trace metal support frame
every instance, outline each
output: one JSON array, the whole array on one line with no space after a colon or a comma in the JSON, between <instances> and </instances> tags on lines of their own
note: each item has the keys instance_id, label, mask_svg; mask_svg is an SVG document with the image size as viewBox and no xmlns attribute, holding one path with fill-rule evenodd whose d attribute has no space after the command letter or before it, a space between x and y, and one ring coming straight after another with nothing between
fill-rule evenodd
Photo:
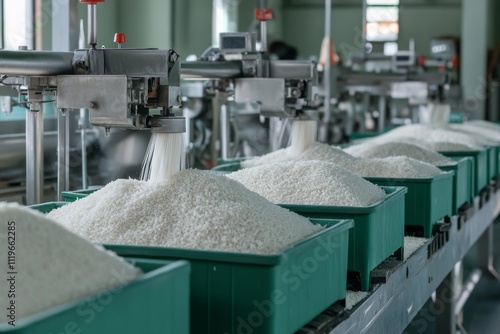
<instances>
[{"instance_id":1,"label":"metal support frame","mask_svg":"<svg viewBox=\"0 0 500 334\"><path fill-rule=\"evenodd\" d=\"M52 49L56 51L72 51L78 48L79 35L78 12L78 8L79 2L70 0L53 0L52 13ZM57 160L57 199L61 200L61 192L69 190L69 150L70 120L69 109L62 109L57 113L58 125L58 144L57 151L58 155ZM95 32L89 31L89 41ZM89 18L89 25L93 21ZM89 7L95 7L95 5L89 5Z\"/></svg>"},{"instance_id":2,"label":"metal support frame","mask_svg":"<svg viewBox=\"0 0 500 334\"><path fill-rule=\"evenodd\" d=\"M480 238L477 245L478 255L477 259L478 267L487 275L497 280L500 280L500 275L497 271L494 266L493 249L493 225L491 224L483 234Z\"/></svg>"},{"instance_id":3,"label":"metal support frame","mask_svg":"<svg viewBox=\"0 0 500 334\"><path fill-rule=\"evenodd\" d=\"M87 180L88 176L87 163L87 153L86 149L87 133L87 119L88 113L87 109L80 109L80 114L79 125L81 134L80 138L81 144L81 157L82 171L81 169L82 175L82 189L87 189L88 185Z\"/></svg>"},{"instance_id":4,"label":"metal support frame","mask_svg":"<svg viewBox=\"0 0 500 334\"><path fill-rule=\"evenodd\" d=\"M231 144L231 136L230 125L231 127L230 118L231 118L230 109L228 103L220 105L220 117L221 135L220 139L221 145L221 156L223 160L227 160L227 159L231 158L230 150Z\"/></svg>"},{"instance_id":5,"label":"metal support frame","mask_svg":"<svg viewBox=\"0 0 500 334\"><path fill-rule=\"evenodd\" d=\"M379 133L383 133L384 131L385 121L386 101L386 96L385 94L381 94L379 97L379 115L378 124L377 128Z\"/></svg>"},{"instance_id":6,"label":"metal support frame","mask_svg":"<svg viewBox=\"0 0 500 334\"><path fill-rule=\"evenodd\" d=\"M62 200L61 192L69 190L69 137L70 127L69 110L65 109L61 109L58 113L58 122L57 127L58 131L57 166L57 196L58 202Z\"/></svg>"},{"instance_id":7,"label":"metal support frame","mask_svg":"<svg viewBox=\"0 0 500 334\"><path fill-rule=\"evenodd\" d=\"M215 95L212 99L212 129L211 152L211 157L213 162L216 163L219 157L225 159L229 156L230 138L230 132L229 128L230 124L228 100L230 93L224 90L224 83L220 88L215 90Z\"/></svg>"},{"instance_id":8,"label":"metal support frame","mask_svg":"<svg viewBox=\"0 0 500 334\"><path fill-rule=\"evenodd\" d=\"M217 90L214 97L212 97L212 128L211 141L210 146L211 144L211 159L213 164L215 165L219 157L220 127L220 110L222 101L221 98L221 93Z\"/></svg>"},{"instance_id":9,"label":"metal support frame","mask_svg":"<svg viewBox=\"0 0 500 334\"><path fill-rule=\"evenodd\" d=\"M26 111L26 185L26 204L31 205L41 203L43 199L44 179L44 134L43 111L43 105L38 112Z\"/></svg>"},{"instance_id":10,"label":"metal support frame","mask_svg":"<svg viewBox=\"0 0 500 334\"><path fill-rule=\"evenodd\" d=\"M456 300L455 295L454 289L455 283L455 271L451 270L443 281L441 282L436 290L436 300L434 303L435 305L434 309L438 310L437 305L438 303L440 305L439 312L437 312L437 316L435 321L436 325L436 333L447 333L454 334L456 330L455 301Z\"/></svg>"}]
</instances>

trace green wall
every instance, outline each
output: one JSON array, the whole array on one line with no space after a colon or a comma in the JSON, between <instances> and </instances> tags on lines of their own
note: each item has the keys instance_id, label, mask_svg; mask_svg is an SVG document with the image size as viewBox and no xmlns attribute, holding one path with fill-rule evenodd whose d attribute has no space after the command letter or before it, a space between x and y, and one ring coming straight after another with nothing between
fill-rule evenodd
<instances>
[{"instance_id":1,"label":"green wall","mask_svg":"<svg viewBox=\"0 0 500 334\"><path fill-rule=\"evenodd\" d=\"M402 4L400 7L400 25L399 48L407 51L411 37L415 40L415 47L418 54L430 55L430 41L434 38L444 36L460 37L461 33L462 8L461 7L461 1L449 2L441 2L437 1L431 5Z\"/></svg>"},{"instance_id":2,"label":"green wall","mask_svg":"<svg viewBox=\"0 0 500 334\"><path fill-rule=\"evenodd\" d=\"M173 11L172 24L173 28L172 35L172 43L170 47L174 49L184 59L191 54L195 54L199 56L205 49L211 45L212 35L212 1L208 0L173 0Z\"/></svg>"},{"instance_id":3,"label":"green wall","mask_svg":"<svg viewBox=\"0 0 500 334\"><path fill-rule=\"evenodd\" d=\"M107 0L103 3L98 4L97 9L97 47L104 45L107 47L111 48L115 47L113 41L114 35L118 30L118 17L117 15L119 7L124 0ZM84 30L87 38L87 6L82 4L78 6L79 19L84 19ZM87 39L85 41L85 45L87 48ZM126 38L129 38L128 34Z\"/></svg>"},{"instance_id":4,"label":"green wall","mask_svg":"<svg viewBox=\"0 0 500 334\"><path fill-rule=\"evenodd\" d=\"M127 37L127 43L126 47L154 47L162 49L171 48L172 44L171 30L171 0L114 0L119 3L118 8L118 12L117 26L120 31L126 33Z\"/></svg>"},{"instance_id":5,"label":"green wall","mask_svg":"<svg viewBox=\"0 0 500 334\"><path fill-rule=\"evenodd\" d=\"M98 47L104 45L109 48L116 47L113 41L115 32L124 32L127 37L127 42L123 47L150 47L167 48L171 47L172 42L171 33L171 2L168 0L145 0L141 1L129 0L107 0L103 3L98 4L97 11L98 20L97 25L98 37L97 35ZM42 0L42 4L44 13L43 26L43 50L50 50L52 45L51 36L52 30L50 17L52 0ZM85 32L87 35L87 6L79 3L78 8L78 18L84 20L84 26Z\"/></svg>"},{"instance_id":6,"label":"green wall","mask_svg":"<svg viewBox=\"0 0 500 334\"><path fill-rule=\"evenodd\" d=\"M131 0L106 0L105 2L98 5L98 45L104 45L109 48L116 47L113 40L115 32L120 32L125 33L127 38L127 43L122 47L132 48L147 47L168 48L171 43L171 29L170 24L171 8L171 4L169 0L145 0L141 1ZM86 21L87 15L87 10L86 6L79 6L79 16Z\"/></svg>"},{"instance_id":7,"label":"green wall","mask_svg":"<svg viewBox=\"0 0 500 334\"><path fill-rule=\"evenodd\" d=\"M324 34L324 6L318 5L310 6L287 6L285 1L283 14L284 18L283 23L283 39L288 43L298 48L300 58L307 58L312 55L318 57L320 52L321 44ZM359 5L345 6L332 9L332 24L331 35L336 47L338 53L344 59L354 52L361 50L361 45L362 9L360 3Z\"/></svg>"},{"instance_id":8,"label":"green wall","mask_svg":"<svg viewBox=\"0 0 500 334\"><path fill-rule=\"evenodd\" d=\"M400 32L399 41L400 49L408 49L410 38L414 38L418 54L428 54L430 39L444 35L461 36L461 0L402 0L400 7ZM318 56L322 38L324 34L324 1L314 0L284 0L284 15L283 36L284 40L297 47L302 58L306 58L312 55ZM332 0L332 24L331 34L338 52L344 61L352 52L361 51L362 7L362 1Z\"/></svg>"},{"instance_id":9,"label":"green wall","mask_svg":"<svg viewBox=\"0 0 500 334\"><path fill-rule=\"evenodd\" d=\"M113 47L113 37L118 28L118 19L119 15L117 11L119 6L118 4L125 0L106 0L105 2L98 5L97 13L98 19L97 25L98 35L98 46L105 45L108 47ZM41 23L42 33L42 50L52 50L52 22L51 18L52 12L52 4L53 0L42 0L42 19ZM78 4L78 21L83 18L85 34L87 34L87 6L82 4ZM86 43L87 39L85 39L85 45Z\"/></svg>"}]
</instances>

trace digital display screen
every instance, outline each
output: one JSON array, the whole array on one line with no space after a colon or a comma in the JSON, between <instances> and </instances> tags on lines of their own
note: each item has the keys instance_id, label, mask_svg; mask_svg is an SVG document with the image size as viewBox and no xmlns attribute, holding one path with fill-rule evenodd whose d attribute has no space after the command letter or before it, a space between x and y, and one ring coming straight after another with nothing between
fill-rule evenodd
<instances>
[{"instance_id":1,"label":"digital display screen","mask_svg":"<svg viewBox=\"0 0 500 334\"><path fill-rule=\"evenodd\" d=\"M401 62L405 61L409 61L410 60L410 56L406 55L399 55L397 56L396 57L396 61Z\"/></svg>"},{"instance_id":2,"label":"digital display screen","mask_svg":"<svg viewBox=\"0 0 500 334\"><path fill-rule=\"evenodd\" d=\"M231 37L233 36L224 36L222 40L222 48L227 49L245 49L246 47L246 39L245 37L237 36Z\"/></svg>"}]
</instances>

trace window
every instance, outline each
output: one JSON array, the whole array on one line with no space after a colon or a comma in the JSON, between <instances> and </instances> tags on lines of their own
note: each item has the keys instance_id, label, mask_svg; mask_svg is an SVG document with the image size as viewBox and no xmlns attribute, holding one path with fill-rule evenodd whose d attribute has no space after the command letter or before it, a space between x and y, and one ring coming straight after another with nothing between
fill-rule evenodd
<instances>
[{"instance_id":1,"label":"window","mask_svg":"<svg viewBox=\"0 0 500 334\"><path fill-rule=\"evenodd\" d=\"M24 45L31 49L33 48L34 33L33 24L33 0L2 0L2 24L3 48L9 50L17 50L19 46Z\"/></svg>"},{"instance_id":2,"label":"window","mask_svg":"<svg viewBox=\"0 0 500 334\"><path fill-rule=\"evenodd\" d=\"M227 32L237 32L237 2L233 1L225 0L213 0L213 11L212 20L213 24L212 35L212 46L219 46L219 34Z\"/></svg>"},{"instance_id":3,"label":"window","mask_svg":"<svg viewBox=\"0 0 500 334\"><path fill-rule=\"evenodd\" d=\"M397 41L399 32L399 0L366 0L366 40L373 42Z\"/></svg>"}]
</instances>

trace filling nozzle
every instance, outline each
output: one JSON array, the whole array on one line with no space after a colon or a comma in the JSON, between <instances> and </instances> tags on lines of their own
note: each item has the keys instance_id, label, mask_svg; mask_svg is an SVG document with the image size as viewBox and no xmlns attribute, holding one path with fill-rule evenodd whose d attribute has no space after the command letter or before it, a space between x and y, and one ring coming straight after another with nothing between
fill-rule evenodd
<instances>
[{"instance_id":1,"label":"filling nozzle","mask_svg":"<svg viewBox=\"0 0 500 334\"><path fill-rule=\"evenodd\" d=\"M182 133L186 132L186 121L185 117L169 116L151 116L147 118L147 128L153 132L160 133Z\"/></svg>"}]
</instances>

